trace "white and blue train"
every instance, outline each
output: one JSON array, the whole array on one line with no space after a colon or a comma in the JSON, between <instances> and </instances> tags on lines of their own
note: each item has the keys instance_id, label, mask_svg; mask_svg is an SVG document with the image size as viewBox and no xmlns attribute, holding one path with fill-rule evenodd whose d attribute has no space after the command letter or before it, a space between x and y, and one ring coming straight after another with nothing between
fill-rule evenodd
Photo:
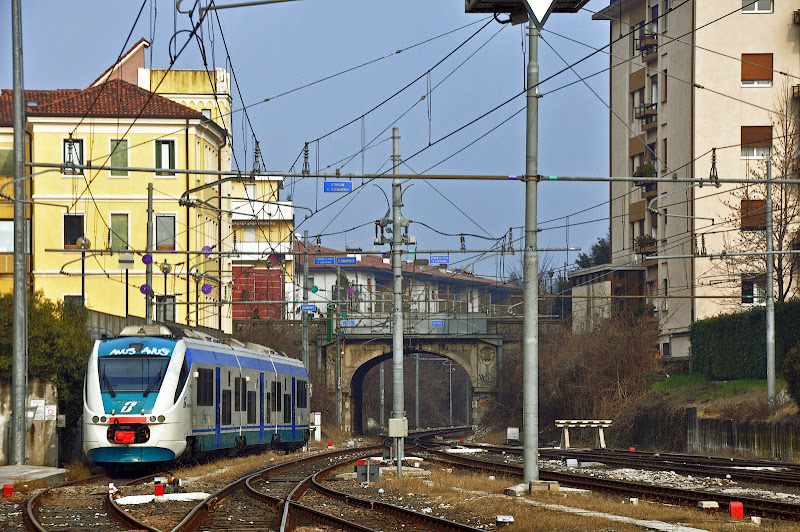
<instances>
[{"instance_id":1,"label":"white and blue train","mask_svg":"<svg viewBox=\"0 0 800 532\"><path fill-rule=\"evenodd\" d=\"M308 375L301 362L269 348L233 341L226 343L217 342L194 331L159 325L125 327L118 337L97 340L88 362L84 388L83 451L90 461L106 465L168 462L178 459L194 458L216 451L227 451L231 454L250 446L264 446L287 451L298 449L307 443L310 431L309 418L310 389Z\"/></svg>"}]
</instances>

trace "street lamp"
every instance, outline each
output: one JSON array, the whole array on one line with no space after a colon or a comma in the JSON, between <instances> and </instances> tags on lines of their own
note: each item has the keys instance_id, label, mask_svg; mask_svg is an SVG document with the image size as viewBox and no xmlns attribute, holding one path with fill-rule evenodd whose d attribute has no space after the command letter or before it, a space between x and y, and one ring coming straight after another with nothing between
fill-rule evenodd
<instances>
[{"instance_id":1,"label":"street lamp","mask_svg":"<svg viewBox=\"0 0 800 532\"><path fill-rule=\"evenodd\" d=\"M195 281L196 285L195 294L195 315L196 313L195 322L195 326L199 326L199 302L200 282L203 277L203 273L197 268L193 268L190 274Z\"/></svg>"},{"instance_id":2,"label":"street lamp","mask_svg":"<svg viewBox=\"0 0 800 532\"><path fill-rule=\"evenodd\" d=\"M81 303L84 308L85 306L85 262L86 250L91 249L91 242L86 236L82 236L77 239L76 243L81 250Z\"/></svg>"},{"instance_id":3,"label":"street lamp","mask_svg":"<svg viewBox=\"0 0 800 532\"><path fill-rule=\"evenodd\" d=\"M167 277L172 269L172 265L168 263L165 258L163 263L159 264L159 268L164 275L164 289L163 312L163 319L160 321L166 321L167 309L167 296L168 282Z\"/></svg>"}]
</instances>

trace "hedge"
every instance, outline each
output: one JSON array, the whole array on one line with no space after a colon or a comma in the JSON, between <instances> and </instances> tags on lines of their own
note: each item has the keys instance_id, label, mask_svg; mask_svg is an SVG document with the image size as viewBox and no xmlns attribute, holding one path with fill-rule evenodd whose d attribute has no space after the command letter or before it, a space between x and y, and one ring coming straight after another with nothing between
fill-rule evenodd
<instances>
[{"instance_id":1,"label":"hedge","mask_svg":"<svg viewBox=\"0 0 800 532\"><path fill-rule=\"evenodd\" d=\"M743 312L721 315L695 322L691 327L691 358L694 371L701 373L710 380L759 379L766 379L766 310L763 306ZM800 340L800 299L775 304L775 347L776 371L780 373L786 353Z\"/></svg>"}]
</instances>

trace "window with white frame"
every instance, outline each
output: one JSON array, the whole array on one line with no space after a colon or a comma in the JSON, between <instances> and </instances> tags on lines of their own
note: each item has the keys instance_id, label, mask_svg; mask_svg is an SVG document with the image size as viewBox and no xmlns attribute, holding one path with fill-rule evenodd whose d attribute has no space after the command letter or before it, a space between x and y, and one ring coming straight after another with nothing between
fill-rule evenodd
<instances>
[{"instance_id":1,"label":"window with white frame","mask_svg":"<svg viewBox=\"0 0 800 532\"><path fill-rule=\"evenodd\" d=\"M757 54L741 54L741 83L743 87L752 87L756 86L771 87L773 83L773 53L759 53Z\"/></svg>"},{"instance_id":2,"label":"window with white frame","mask_svg":"<svg viewBox=\"0 0 800 532\"><path fill-rule=\"evenodd\" d=\"M65 167L63 173L66 175L83 175L83 170L75 166L84 165L84 160L83 139L71 139L63 139L63 163Z\"/></svg>"},{"instance_id":3,"label":"window with white frame","mask_svg":"<svg viewBox=\"0 0 800 532\"><path fill-rule=\"evenodd\" d=\"M127 213L112 213L110 216L109 248L114 251L123 251L129 249L129 237L128 233L129 229Z\"/></svg>"},{"instance_id":4,"label":"window with white frame","mask_svg":"<svg viewBox=\"0 0 800 532\"><path fill-rule=\"evenodd\" d=\"M773 0L742 0L742 13L772 13L774 10Z\"/></svg>"},{"instance_id":5,"label":"window with white frame","mask_svg":"<svg viewBox=\"0 0 800 532\"><path fill-rule=\"evenodd\" d=\"M128 139L110 139L110 162L111 166L122 167L128 166ZM125 177L129 175L127 170L111 170L109 174L113 177Z\"/></svg>"},{"instance_id":6,"label":"window with white frame","mask_svg":"<svg viewBox=\"0 0 800 532\"><path fill-rule=\"evenodd\" d=\"M772 133L772 126L741 126L741 159L764 159L771 157Z\"/></svg>"},{"instance_id":7,"label":"window with white frame","mask_svg":"<svg viewBox=\"0 0 800 532\"><path fill-rule=\"evenodd\" d=\"M155 140L155 146L156 150L155 155L155 167L160 170L156 172L156 176L173 176L176 174L172 170L176 169L175 158L175 140Z\"/></svg>"},{"instance_id":8,"label":"window with white frame","mask_svg":"<svg viewBox=\"0 0 800 532\"><path fill-rule=\"evenodd\" d=\"M156 249L162 251L175 249L175 215L156 215Z\"/></svg>"},{"instance_id":9,"label":"window with white frame","mask_svg":"<svg viewBox=\"0 0 800 532\"><path fill-rule=\"evenodd\" d=\"M766 305L766 276L762 274L742 274L741 281L741 300L743 305Z\"/></svg>"},{"instance_id":10,"label":"window with white frame","mask_svg":"<svg viewBox=\"0 0 800 532\"><path fill-rule=\"evenodd\" d=\"M84 235L84 214L65 214L63 217L63 245L65 249L72 248L78 248L78 239Z\"/></svg>"}]
</instances>

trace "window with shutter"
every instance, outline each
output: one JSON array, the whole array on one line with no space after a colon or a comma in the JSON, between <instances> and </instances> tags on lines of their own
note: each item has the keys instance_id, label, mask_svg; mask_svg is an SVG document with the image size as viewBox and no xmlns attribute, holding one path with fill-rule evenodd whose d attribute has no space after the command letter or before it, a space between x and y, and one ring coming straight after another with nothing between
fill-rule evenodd
<instances>
[{"instance_id":1,"label":"window with shutter","mask_svg":"<svg viewBox=\"0 0 800 532\"><path fill-rule=\"evenodd\" d=\"M128 166L128 139L112 139L110 142L110 162L112 166L116 166L123 167ZM129 175L127 170L111 170L109 174L113 177L125 177Z\"/></svg>"},{"instance_id":2,"label":"window with shutter","mask_svg":"<svg viewBox=\"0 0 800 532\"><path fill-rule=\"evenodd\" d=\"M773 76L773 54L769 53L764 53L760 54L741 54L741 82L742 86L772 86Z\"/></svg>"},{"instance_id":3,"label":"window with shutter","mask_svg":"<svg viewBox=\"0 0 800 532\"><path fill-rule=\"evenodd\" d=\"M771 157L772 133L772 126L741 126L741 158L746 159L761 159Z\"/></svg>"}]
</instances>

